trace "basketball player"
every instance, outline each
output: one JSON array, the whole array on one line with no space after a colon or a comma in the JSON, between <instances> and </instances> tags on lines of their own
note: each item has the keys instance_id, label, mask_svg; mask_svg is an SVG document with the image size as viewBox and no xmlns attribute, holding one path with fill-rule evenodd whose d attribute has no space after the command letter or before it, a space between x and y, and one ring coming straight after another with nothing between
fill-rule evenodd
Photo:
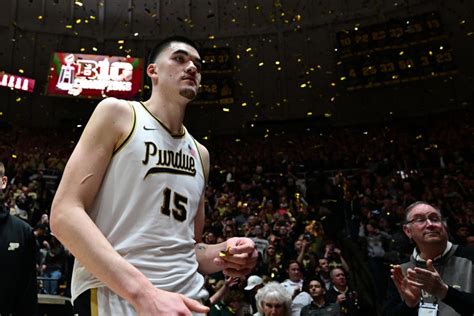
<instances>
[{"instance_id":1,"label":"basketball player","mask_svg":"<svg viewBox=\"0 0 474 316\"><path fill-rule=\"evenodd\" d=\"M252 270L258 258L253 241L246 238L231 238L221 244L209 245L201 243L204 218L204 192L209 169L209 152L191 136L182 124L187 103L196 97L201 78L201 60L195 44L186 38L174 37L165 40L151 51L146 72L152 83L151 99L141 103L108 98L99 103L91 117L66 167L52 206L51 227L54 234L76 256L72 284L72 297L78 315L88 315L92 312L101 315L188 315L208 312L208 307L201 305L207 298L202 275L219 271L231 276L243 276Z\"/></svg>"}]
</instances>

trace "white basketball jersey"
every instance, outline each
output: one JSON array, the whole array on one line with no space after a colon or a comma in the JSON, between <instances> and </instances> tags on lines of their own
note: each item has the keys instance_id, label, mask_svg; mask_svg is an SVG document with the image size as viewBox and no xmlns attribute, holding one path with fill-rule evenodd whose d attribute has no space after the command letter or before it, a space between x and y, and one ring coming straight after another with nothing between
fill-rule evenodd
<instances>
[{"instance_id":1,"label":"white basketball jersey","mask_svg":"<svg viewBox=\"0 0 474 316\"><path fill-rule=\"evenodd\" d=\"M194 246L194 221L200 198L205 186L205 178L201 158L195 140L184 128L183 136L173 136L167 128L140 103L133 101L134 123L132 131L122 146L115 151L104 177L102 185L89 213L92 219L119 254L143 273L157 288L182 294L193 299L205 299L208 294L204 287L204 277L197 272L198 267ZM106 286L91 274L76 260L73 271L72 286L72 300L90 288Z\"/></svg>"}]
</instances>

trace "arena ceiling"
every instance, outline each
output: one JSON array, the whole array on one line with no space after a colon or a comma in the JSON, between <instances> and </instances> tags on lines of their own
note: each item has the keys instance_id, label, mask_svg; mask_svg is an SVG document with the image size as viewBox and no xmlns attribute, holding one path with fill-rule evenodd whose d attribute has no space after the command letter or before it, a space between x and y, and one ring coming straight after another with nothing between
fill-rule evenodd
<instances>
[{"instance_id":1,"label":"arena ceiling","mask_svg":"<svg viewBox=\"0 0 474 316\"><path fill-rule=\"evenodd\" d=\"M412 104L419 104L421 112L431 107L456 106L472 101L474 4L466 0L441 1L407 0L248 0L180 0L3 0L0 15L0 70L35 78L38 84L34 94L21 95L17 92L1 89L0 94L2 117L9 121L30 121L36 125L89 116L92 106L83 106L84 100L51 98L44 94L52 52L64 51L120 56L128 55L136 57L144 57L157 41L172 34L186 35L196 40L204 47L226 47L231 51L234 104L198 105L190 110L195 128L203 132L217 128L239 129L254 121L305 119L313 117L330 117L349 122L362 112L388 115L415 108ZM349 93L340 80L337 33L343 30L352 30L421 14L428 12L439 12L460 72L458 76L449 76L433 81ZM70 105L78 103L78 107L72 109Z\"/></svg>"}]
</instances>

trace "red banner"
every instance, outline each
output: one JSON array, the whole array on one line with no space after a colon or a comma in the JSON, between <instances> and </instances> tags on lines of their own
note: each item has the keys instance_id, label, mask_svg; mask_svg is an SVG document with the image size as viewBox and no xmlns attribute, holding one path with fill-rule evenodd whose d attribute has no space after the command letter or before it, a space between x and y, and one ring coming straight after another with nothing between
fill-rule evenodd
<instances>
[{"instance_id":1,"label":"red banner","mask_svg":"<svg viewBox=\"0 0 474 316\"><path fill-rule=\"evenodd\" d=\"M35 84L35 80L33 79L0 72L0 86L6 87L12 89L20 90L28 92L33 92Z\"/></svg>"}]
</instances>

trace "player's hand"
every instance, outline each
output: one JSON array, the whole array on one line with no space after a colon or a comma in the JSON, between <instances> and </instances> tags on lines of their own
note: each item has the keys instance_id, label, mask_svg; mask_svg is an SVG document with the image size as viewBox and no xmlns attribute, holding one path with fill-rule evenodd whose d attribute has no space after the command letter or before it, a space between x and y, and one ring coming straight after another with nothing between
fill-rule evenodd
<instances>
[{"instance_id":1,"label":"player's hand","mask_svg":"<svg viewBox=\"0 0 474 316\"><path fill-rule=\"evenodd\" d=\"M410 282L406 276L404 275L400 266L396 265L391 271L391 278L394 282L400 295L404 301L409 307L413 307L417 306L420 300L421 296L421 292L420 288Z\"/></svg>"},{"instance_id":2,"label":"player's hand","mask_svg":"<svg viewBox=\"0 0 474 316\"><path fill-rule=\"evenodd\" d=\"M226 250L223 255L214 259L214 263L223 267L223 271L225 275L240 277L244 277L251 272L257 263L258 255L254 242L250 238L233 237L226 240Z\"/></svg>"},{"instance_id":3,"label":"player's hand","mask_svg":"<svg viewBox=\"0 0 474 316\"><path fill-rule=\"evenodd\" d=\"M173 316L192 316L192 312L199 313L207 313L210 309L197 301L186 297L183 295L153 288L150 293L142 295L137 301L138 301L134 306L139 316L156 316L160 315Z\"/></svg>"},{"instance_id":4,"label":"player's hand","mask_svg":"<svg viewBox=\"0 0 474 316\"><path fill-rule=\"evenodd\" d=\"M444 299L446 295L448 290L448 286L441 278L438 272L434 267L431 258L427 262L427 269L423 269L418 267L411 269L407 275L410 282L414 285L424 290L430 294L440 299Z\"/></svg>"}]
</instances>

